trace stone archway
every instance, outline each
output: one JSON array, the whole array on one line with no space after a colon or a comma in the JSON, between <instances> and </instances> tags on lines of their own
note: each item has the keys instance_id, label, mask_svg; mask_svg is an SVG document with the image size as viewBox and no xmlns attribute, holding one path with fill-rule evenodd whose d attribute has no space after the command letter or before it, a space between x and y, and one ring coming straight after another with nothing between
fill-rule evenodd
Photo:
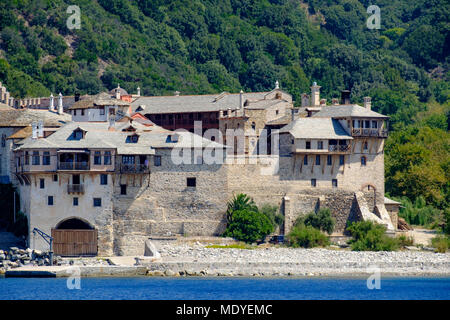
<instances>
[{"instance_id":1,"label":"stone archway","mask_svg":"<svg viewBox=\"0 0 450 320\"><path fill-rule=\"evenodd\" d=\"M53 248L55 255L66 256L93 256L97 255L98 249L98 241L97 230L87 221L78 217L70 217L59 222L51 231L53 239Z\"/></svg>"}]
</instances>

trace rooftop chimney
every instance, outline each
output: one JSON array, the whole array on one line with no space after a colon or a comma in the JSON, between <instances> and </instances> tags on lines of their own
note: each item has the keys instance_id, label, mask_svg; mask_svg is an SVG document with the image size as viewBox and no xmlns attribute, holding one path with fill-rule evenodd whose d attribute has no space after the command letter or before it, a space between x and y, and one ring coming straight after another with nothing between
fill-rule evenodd
<instances>
[{"instance_id":1,"label":"rooftop chimney","mask_svg":"<svg viewBox=\"0 0 450 320\"><path fill-rule=\"evenodd\" d=\"M141 95L140 91L140 87L137 87L137 96L140 96Z\"/></svg>"},{"instance_id":2,"label":"rooftop chimney","mask_svg":"<svg viewBox=\"0 0 450 320\"><path fill-rule=\"evenodd\" d=\"M339 99L335 98L333 98L332 101L332 105L339 105Z\"/></svg>"},{"instance_id":3,"label":"rooftop chimney","mask_svg":"<svg viewBox=\"0 0 450 320\"><path fill-rule=\"evenodd\" d=\"M114 115L110 115L109 118L109 123L108 130L111 131L115 131L115 117Z\"/></svg>"},{"instance_id":4,"label":"rooftop chimney","mask_svg":"<svg viewBox=\"0 0 450 320\"><path fill-rule=\"evenodd\" d=\"M320 102L320 86L318 86L316 82L314 82L312 87L311 88L311 106L319 106Z\"/></svg>"},{"instance_id":5,"label":"rooftop chimney","mask_svg":"<svg viewBox=\"0 0 450 320\"><path fill-rule=\"evenodd\" d=\"M304 93L303 92L301 99L301 105L304 109L305 108L309 106L309 98L308 94Z\"/></svg>"},{"instance_id":6,"label":"rooftop chimney","mask_svg":"<svg viewBox=\"0 0 450 320\"><path fill-rule=\"evenodd\" d=\"M240 91L239 107L242 113L243 116L244 114L244 103L243 90Z\"/></svg>"},{"instance_id":7,"label":"rooftop chimney","mask_svg":"<svg viewBox=\"0 0 450 320\"><path fill-rule=\"evenodd\" d=\"M363 98L364 100L364 108L369 109L367 110L371 110L371 97L365 97Z\"/></svg>"},{"instance_id":8,"label":"rooftop chimney","mask_svg":"<svg viewBox=\"0 0 450 320\"><path fill-rule=\"evenodd\" d=\"M52 93L50 96L50 100L49 109L50 111L54 111L54 97Z\"/></svg>"},{"instance_id":9,"label":"rooftop chimney","mask_svg":"<svg viewBox=\"0 0 450 320\"><path fill-rule=\"evenodd\" d=\"M80 99L80 93L78 92L76 93L75 94L75 102L79 101Z\"/></svg>"},{"instance_id":10,"label":"rooftop chimney","mask_svg":"<svg viewBox=\"0 0 450 320\"><path fill-rule=\"evenodd\" d=\"M44 127L43 120L39 120L37 124L37 134L38 138L43 138L44 136Z\"/></svg>"},{"instance_id":11,"label":"rooftop chimney","mask_svg":"<svg viewBox=\"0 0 450 320\"><path fill-rule=\"evenodd\" d=\"M37 128L37 124L36 122L32 122L32 139L37 139L38 137Z\"/></svg>"},{"instance_id":12,"label":"rooftop chimney","mask_svg":"<svg viewBox=\"0 0 450 320\"><path fill-rule=\"evenodd\" d=\"M120 91L120 84L118 84L118 86L115 91L115 98L118 100L120 100L121 96Z\"/></svg>"},{"instance_id":13,"label":"rooftop chimney","mask_svg":"<svg viewBox=\"0 0 450 320\"><path fill-rule=\"evenodd\" d=\"M58 114L61 114L59 115L63 114L63 98L61 93L59 93L58 106Z\"/></svg>"},{"instance_id":14,"label":"rooftop chimney","mask_svg":"<svg viewBox=\"0 0 450 320\"><path fill-rule=\"evenodd\" d=\"M321 107L325 107L326 105L326 99L320 99L320 105Z\"/></svg>"},{"instance_id":15,"label":"rooftop chimney","mask_svg":"<svg viewBox=\"0 0 450 320\"><path fill-rule=\"evenodd\" d=\"M275 83L275 89L279 89L279 82L278 79Z\"/></svg>"},{"instance_id":16,"label":"rooftop chimney","mask_svg":"<svg viewBox=\"0 0 450 320\"><path fill-rule=\"evenodd\" d=\"M175 96L179 96L180 94L180 92L179 91L175 91L174 94Z\"/></svg>"},{"instance_id":17,"label":"rooftop chimney","mask_svg":"<svg viewBox=\"0 0 450 320\"><path fill-rule=\"evenodd\" d=\"M341 92L341 104L350 104L350 96L351 92L348 90L344 90L342 91Z\"/></svg>"}]
</instances>

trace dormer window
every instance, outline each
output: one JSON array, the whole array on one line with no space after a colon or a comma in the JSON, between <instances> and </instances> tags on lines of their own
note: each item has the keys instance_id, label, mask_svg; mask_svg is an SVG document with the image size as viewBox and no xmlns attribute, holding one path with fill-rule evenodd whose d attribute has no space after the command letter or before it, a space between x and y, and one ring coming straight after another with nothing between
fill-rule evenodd
<instances>
[{"instance_id":1,"label":"dormer window","mask_svg":"<svg viewBox=\"0 0 450 320\"><path fill-rule=\"evenodd\" d=\"M139 139L139 136L136 134L132 134L134 135L127 136L126 143L137 143Z\"/></svg>"},{"instance_id":2,"label":"dormer window","mask_svg":"<svg viewBox=\"0 0 450 320\"><path fill-rule=\"evenodd\" d=\"M172 135L168 135L166 141L166 143L174 143L178 142L179 137L178 134L174 134Z\"/></svg>"},{"instance_id":3,"label":"dormer window","mask_svg":"<svg viewBox=\"0 0 450 320\"><path fill-rule=\"evenodd\" d=\"M85 131L80 128L78 128L74 130L72 135L74 140L80 140L84 138L85 136L86 131Z\"/></svg>"}]
</instances>

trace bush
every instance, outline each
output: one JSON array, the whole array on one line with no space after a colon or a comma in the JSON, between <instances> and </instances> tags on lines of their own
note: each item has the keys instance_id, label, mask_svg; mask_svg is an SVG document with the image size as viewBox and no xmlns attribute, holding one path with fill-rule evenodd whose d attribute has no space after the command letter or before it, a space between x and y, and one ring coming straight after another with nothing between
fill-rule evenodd
<instances>
[{"instance_id":1,"label":"bush","mask_svg":"<svg viewBox=\"0 0 450 320\"><path fill-rule=\"evenodd\" d=\"M443 235L439 235L432 239L432 245L436 250L436 251L440 253L444 253L449 249L450 245L450 238L447 236Z\"/></svg>"},{"instance_id":2,"label":"bush","mask_svg":"<svg viewBox=\"0 0 450 320\"><path fill-rule=\"evenodd\" d=\"M274 230L273 226L270 220L262 213L249 210L237 210L239 211L234 211L232 217L233 217L232 222L228 224L227 228L225 231L224 236L232 237L237 240L246 242L247 243L252 243L258 240L262 240Z\"/></svg>"},{"instance_id":3,"label":"bush","mask_svg":"<svg viewBox=\"0 0 450 320\"><path fill-rule=\"evenodd\" d=\"M328 233L329 235L333 232L335 224L335 220L331 216L331 211L327 208L323 208L325 209L321 209L316 213L313 212L303 217L299 217L296 221L295 225L301 225L303 224L307 226L312 226L312 227Z\"/></svg>"},{"instance_id":4,"label":"bush","mask_svg":"<svg viewBox=\"0 0 450 320\"><path fill-rule=\"evenodd\" d=\"M277 226L281 227L284 221L284 215L280 213L277 206L272 205L268 204L265 204L261 206L260 212L268 217L274 227Z\"/></svg>"},{"instance_id":5,"label":"bush","mask_svg":"<svg viewBox=\"0 0 450 320\"><path fill-rule=\"evenodd\" d=\"M405 219L408 224L413 225L420 225L433 227L438 225L441 220L440 210L433 207L434 206L427 205L425 199L421 196L417 197L414 203L410 201L406 196L400 199L402 206L400 207L399 216Z\"/></svg>"},{"instance_id":6,"label":"bush","mask_svg":"<svg viewBox=\"0 0 450 320\"><path fill-rule=\"evenodd\" d=\"M233 216L235 211L245 210L257 212L259 210L258 209L252 198L246 195L246 194L240 193L242 194L235 195L227 204L227 221L229 225L233 220Z\"/></svg>"},{"instance_id":7,"label":"bush","mask_svg":"<svg viewBox=\"0 0 450 320\"><path fill-rule=\"evenodd\" d=\"M295 226L287 236L289 244L293 247L298 247L311 248L321 246L321 247L326 246L330 244L328 237L318 229L315 228L309 225L304 225L300 224Z\"/></svg>"},{"instance_id":8,"label":"bush","mask_svg":"<svg viewBox=\"0 0 450 320\"><path fill-rule=\"evenodd\" d=\"M412 246L414 243L414 241L412 237L408 237L404 235L401 235L395 239L397 240L399 245L404 247L405 246Z\"/></svg>"},{"instance_id":9,"label":"bush","mask_svg":"<svg viewBox=\"0 0 450 320\"><path fill-rule=\"evenodd\" d=\"M370 221L362 221L353 223L346 229L352 234L353 239L349 242L353 251L392 251L398 249L399 243L397 239L391 238L385 234L386 228L382 225L377 224Z\"/></svg>"}]
</instances>

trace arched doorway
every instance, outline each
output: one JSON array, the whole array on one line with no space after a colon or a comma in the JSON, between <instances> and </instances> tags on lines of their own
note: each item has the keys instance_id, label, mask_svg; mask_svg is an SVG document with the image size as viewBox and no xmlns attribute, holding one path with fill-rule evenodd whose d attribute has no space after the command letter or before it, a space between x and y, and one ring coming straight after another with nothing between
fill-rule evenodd
<instances>
[{"instance_id":1,"label":"arched doorway","mask_svg":"<svg viewBox=\"0 0 450 320\"><path fill-rule=\"evenodd\" d=\"M97 230L87 221L81 218L76 217L72 217L63 220L58 223L55 228L52 229L53 245L54 254L62 256L93 256L97 255Z\"/></svg>"}]
</instances>

